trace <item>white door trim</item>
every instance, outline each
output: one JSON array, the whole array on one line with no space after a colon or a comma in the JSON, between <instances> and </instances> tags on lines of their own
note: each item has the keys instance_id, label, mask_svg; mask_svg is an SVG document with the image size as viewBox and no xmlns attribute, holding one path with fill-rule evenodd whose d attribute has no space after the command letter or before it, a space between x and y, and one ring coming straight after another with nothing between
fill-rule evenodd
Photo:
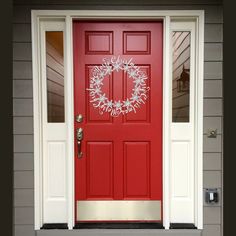
<instances>
[{"instance_id":1,"label":"white door trim","mask_svg":"<svg viewBox=\"0 0 236 236\"><path fill-rule=\"evenodd\" d=\"M33 72L33 89L34 121L34 160L35 216L35 229L38 230L42 225L42 177L42 117L39 115L42 114L41 87L40 82L41 78L40 59L40 22L42 19L55 20L60 19L65 21L65 58L66 62L65 69L65 76L67 80L67 87L65 93L66 98L67 136L68 145L67 158L67 194L68 200L67 213L68 225L69 229L73 229L74 223L74 145L73 141L74 137L73 80L73 55L72 32L72 19L128 19L150 19L154 20L162 18L164 23L163 46L163 224L167 230L170 222L170 201L169 197L170 165L170 135L171 113L171 88L170 53L170 21L176 18L184 20L195 19L197 27L196 34L197 39L196 46L196 75L195 92L196 100L195 109L196 113L195 118L196 122L195 129L195 195L195 223L198 229L202 229L203 225L203 221L202 210L203 206L202 191L202 160L203 110L203 61L204 39L204 10L120 10L32 10L32 38Z\"/></svg>"}]
</instances>

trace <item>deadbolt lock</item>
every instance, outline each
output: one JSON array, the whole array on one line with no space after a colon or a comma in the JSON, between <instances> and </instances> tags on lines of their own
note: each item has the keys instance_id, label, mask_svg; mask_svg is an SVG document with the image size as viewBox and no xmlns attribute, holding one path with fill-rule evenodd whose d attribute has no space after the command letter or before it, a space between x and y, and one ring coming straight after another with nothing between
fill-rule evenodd
<instances>
[{"instance_id":1,"label":"deadbolt lock","mask_svg":"<svg viewBox=\"0 0 236 236\"><path fill-rule=\"evenodd\" d=\"M80 115L76 115L76 122L80 123L83 122L83 118L82 114L78 114Z\"/></svg>"}]
</instances>

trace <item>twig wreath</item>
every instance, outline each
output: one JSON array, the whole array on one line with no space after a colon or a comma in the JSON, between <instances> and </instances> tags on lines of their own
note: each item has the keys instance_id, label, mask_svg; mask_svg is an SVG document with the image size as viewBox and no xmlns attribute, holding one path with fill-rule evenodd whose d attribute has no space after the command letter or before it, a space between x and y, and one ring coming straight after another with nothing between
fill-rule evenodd
<instances>
[{"instance_id":1,"label":"twig wreath","mask_svg":"<svg viewBox=\"0 0 236 236\"><path fill-rule=\"evenodd\" d=\"M128 60L123 59L119 57L114 56L110 58L104 58L101 66L97 66L93 67L92 71L92 75L90 78L90 84L88 90L90 91L89 94L91 98L90 102L93 103L94 108L99 108L100 115L105 112L109 112L112 116L116 117L122 114L126 114L132 111L136 114L136 109L140 107L141 104L145 104L145 100L147 99L147 92L151 89L146 85L146 81L148 78L145 72L141 71L140 67L136 66L132 61L132 58ZM121 70L128 74L128 78L133 79L134 87L133 86L131 97L126 99L125 101L117 101L109 100L105 93L102 92L102 87L105 76L109 75L113 72L117 72Z\"/></svg>"}]
</instances>

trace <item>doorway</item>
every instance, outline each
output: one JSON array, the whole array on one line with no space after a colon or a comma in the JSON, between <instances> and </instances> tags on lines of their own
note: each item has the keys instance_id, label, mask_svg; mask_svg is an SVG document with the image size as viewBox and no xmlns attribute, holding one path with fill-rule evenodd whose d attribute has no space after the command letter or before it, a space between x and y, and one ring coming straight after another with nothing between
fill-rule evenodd
<instances>
[{"instance_id":1,"label":"doorway","mask_svg":"<svg viewBox=\"0 0 236 236\"><path fill-rule=\"evenodd\" d=\"M76 223L87 222L162 222L162 106L163 30L163 25L162 21L150 22L97 22L73 21L73 30L74 74L75 156L75 219Z\"/></svg>"}]
</instances>

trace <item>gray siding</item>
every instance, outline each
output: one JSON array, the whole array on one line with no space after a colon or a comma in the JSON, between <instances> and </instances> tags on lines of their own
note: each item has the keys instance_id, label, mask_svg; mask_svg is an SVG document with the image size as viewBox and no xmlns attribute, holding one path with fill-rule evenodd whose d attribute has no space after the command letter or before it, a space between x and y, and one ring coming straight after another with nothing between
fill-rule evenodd
<instances>
[{"instance_id":1,"label":"gray siding","mask_svg":"<svg viewBox=\"0 0 236 236\"><path fill-rule=\"evenodd\" d=\"M47 0L41 1L37 0L31 1L20 1L15 1L13 15L13 96L14 136L14 211L15 215L14 222L14 228L15 236L32 236L36 234L33 228L34 209L33 208L33 190L34 186L33 175L33 115L32 82L31 29L30 21L31 17L30 9L35 9L205 9L205 51L204 74L204 133L203 137L204 143L204 188L218 187L222 193L222 122L223 118L222 105L222 71L223 23L222 7L217 0L199 1L193 0L171 1L145 1L147 5L143 5L138 1L123 1L122 4L116 4L111 1L109 6L106 1L99 1L100 4L90 3L81 0L81 5L72 0L68 1L62 0L57 1ZM214 206L209 206L204 203L204 225L203 236L222 236L222 196L220 196L220 203ZM162 231L132 231L134 235L172 235L176 236L181 235L199 235L198 231L192 232L172 231L167 233ZM128 235L128 231L82 231L79 235L102 235L106 233L108 235ZM36 232L39 235L75 235L75 232L55 231ZM216 139L207 137L207 128L217 128L219 134Z\"/></svg>"}]
</instances>

